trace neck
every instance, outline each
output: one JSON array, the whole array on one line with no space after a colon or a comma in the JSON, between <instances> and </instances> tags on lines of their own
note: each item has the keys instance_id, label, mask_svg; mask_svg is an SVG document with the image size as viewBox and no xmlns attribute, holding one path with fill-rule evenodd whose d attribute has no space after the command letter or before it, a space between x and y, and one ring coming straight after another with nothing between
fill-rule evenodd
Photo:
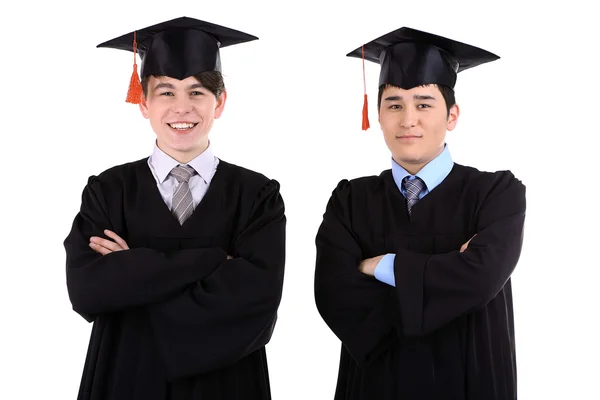
<instances>
[{"instance_id":1,"label":"neck","mask_svg":"<svg viewBox=\"0 0 600 400\"><path fill-rule=\"evenodd\" d=\"M395 161L411 175L415 175L427 164L425 163L417 163L419 164L405 162L397 160L394 158Z\"/></svg>"},{"instance_id":2,"label":"neck","mask_svg":"<svg viewBox=\"0 0 600 400\"><path fill-rule=\"evenodd\" d=\"M399 157L393 156L394 161L403 168L410 174L414 176L426 166L430 162L439 156L444 150L445 146L443 145L434 155L434 156L425 160L401 160Z\"/></svg>"}]
</instances>

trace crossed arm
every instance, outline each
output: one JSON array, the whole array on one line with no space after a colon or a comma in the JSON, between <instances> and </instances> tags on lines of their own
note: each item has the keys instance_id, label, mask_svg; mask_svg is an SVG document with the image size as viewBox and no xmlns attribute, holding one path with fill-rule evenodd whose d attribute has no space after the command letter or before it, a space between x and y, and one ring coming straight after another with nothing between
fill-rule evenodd
<instances>
[{"instance_id":1,"label":"crossed arm","mask_svg":"<svg viewBox=\"0 0 600 400\"><path fill-rule=\"evenodd\" d=\"M194 248L165 253L147 248L130 248L127 242L112 229L103 229L112 226L99 182L92 182L84 192L83 205L65 242L67 253L67 285L73 308L90 322L99 315L136 308L145 310L149 318L157 348L163 359L168 379L175 379L204 373L226 367L261 348L270 340L275 324L282 291L285 259L285 232L286 220L283 200L279 192L279 184L272 179L260 187L254 197L249 197L244 218L232 244L234 254L228 255L220 248ZM109 239L99 237L103 232Z\"/></svg>"},{"instance_id":2,"label":"crossed arm","mask_svg":"<svg viewBox=\"0 0 600 400\"><path fill-rule=\"evenodd\" d=\"M357 269L362 273L369 276L375 276L375 271L377 267L385 255L380 255L380 256L369 258L361 261ZM473 237L463 244L459 250L460 253L464 252L467 249L470 242L477 235L476 233Z\"/></svg>"},{"instance_id":3,"label":"crossed arm","mask_svg":"<svg viewBox=\"0 0 600 400\"><path fill-rule=\"evenodd\" d=\"M129 247L125 240L118 235L114 232L107 229L103 233L114 240L113 241L96 236L90 237L90 241L89 245L93 250L102 255L106 255L118 251L129 250ZM227 255L228 260L234 258L228 255Z\"/></svg>"},{"instance_id":4,"label":"crossed arm","mask_svg":"<svg viewBox=\"0 0 600 400\"><path fill-rule=\"evenodd\" d=\"M465 314L484 306L497 295L512 274L520 255L525 215L525 187L509 173L502 173L487 182L488 188L482 202L475 229L477 234L455 251L432 255L397 249L393 267L395 287L370 278L382 257L363 259L361 247L352 226L352 186L346 181L341 182L331 196L316 238L317 252L315 280L315 300L321 316L355 359L361 363L366 363L384 353L402 337L427 335Z\"/></svg>"}]
</instances>

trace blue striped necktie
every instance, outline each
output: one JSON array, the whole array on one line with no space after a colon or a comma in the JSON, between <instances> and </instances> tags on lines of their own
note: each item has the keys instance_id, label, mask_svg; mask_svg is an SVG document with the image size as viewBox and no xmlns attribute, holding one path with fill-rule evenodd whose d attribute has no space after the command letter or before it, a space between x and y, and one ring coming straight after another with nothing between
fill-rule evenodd
<instances>
[{"instance_id":1,"label":"blue striped necktie","mask_svg":"<svg viewBox=\"0 0 600 400\"><path fill-rule=\"evenodd\" d=\"M410 181L406 176L403 181L404 188L406 192L407 207L409 214L411 214L411 210L413 206L417 203L419 199L419 195L425 187L425 183L418 177Z\"/></svg>"}]
</instances>

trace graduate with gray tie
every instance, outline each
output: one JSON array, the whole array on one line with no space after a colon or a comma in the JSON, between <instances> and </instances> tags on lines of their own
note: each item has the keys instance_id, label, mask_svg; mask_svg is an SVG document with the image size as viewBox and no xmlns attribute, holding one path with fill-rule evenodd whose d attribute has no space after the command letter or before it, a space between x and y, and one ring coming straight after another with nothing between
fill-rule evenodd
<instances>
[{"instance_id":1,"label":"graduate with gray tie","mask_svg":"<svg viewBox=\"0 0 600 400\"><path fill-rule=\"evenodd\" d=\"M284 272L286 220L279 182L218 158L213 152L209 138L213 123L224 111L227 95L221 72L220 48L257 39L251 35L199 20L183 17L126 34L98 46L132 51L143 59L139 81L136 62L127 101L138 105L156 135L153 152L149 157L113 167L91 177L83 190L81 208L64 243L67 256L66 269L68 292L74 310L93 324L78 400L170 400L231 399L266 400L271 398L265 348L273 333L281 298Z\"/></svg>"},{"instance_id":2,"label":"graduate with gray tie","mask_svg":"<svg viewBox=\"0 0 600 400\"><path fill-rule=\"evenodd\" d=\"M459 72L498 59L496 55L473 46L411 28L400 28L358 48L348 55L381 64L377 104L378 118L384 140L391 153L390 168L375 176L341 180L331 195L316 237L315 300L321 316L342 343L335 400L513 400L517 398L517 382L511 277L520 257L526 208L525 187L510 171L485 172L453 162L445 136L455 128L459 117L459 108L455 101L454 87ZM364 114L363 129L369 129L368 116Z\"/></svg>"}]
</instances>

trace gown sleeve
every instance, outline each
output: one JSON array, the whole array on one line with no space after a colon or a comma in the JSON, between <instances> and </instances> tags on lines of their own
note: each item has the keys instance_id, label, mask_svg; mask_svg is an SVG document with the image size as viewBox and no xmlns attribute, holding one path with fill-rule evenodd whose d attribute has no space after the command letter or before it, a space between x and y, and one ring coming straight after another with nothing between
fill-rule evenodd
<instances>
[{"instance_id":1,"label":"gown sleeve","mask_svg":"<svg viewBox=\"0 0 600 400\"><path fill-rule=\"evenodd\" d=\"M344 345L353 358L360 363L368 363L386 351L397 338L398 306L395 300L393 288L361 273L357 268L363 259L362 250L352 228L351 213L351 186L347 180L342 180L333 192L329 200L320 226L316 238L315 299L317 308L322 318Z\"/></svg>"},{"instance_id":2,"label":"gown sleeve","mask_svg":"<svg viewBox=\"0 0 600 400\"><path fill-rule=\"evenodd\" d=\"M282 293L285 258L285 240L286 220L283 200L279 192L279 182L270 179L257 193L243 229L234 240L232 259L221 262L211 274L199 280L194 286L172 299L147 307L158 349L164 361L168 379L175 379L202 374L229 366L266 345L270 340L275 324Z\"/></svg>"},{"instance_id":3,"label":"gown sleeve","mask_svg":"<svg viewBox=\"0 0 600 400\"><path fill-rule=\"evenodd\" d=\"M186 286L206 276L227 259L227 254L219 248L188 249L166 254L149 248L137 248L109 253L104 256L89 248L89 240L91 236L107 237L103 234L104 229L110 229L119 234L118 230L111 225L106 199L107 194L103 191L100 179L92 175L83 191L81 207L64 242L66 253L66 279L68 294L74 310L90 322L94 320L96 315L144 305L165 300L183 290Z\"/></svg>"},{"instance_id":4,"label":"gown sleeve","mask_svg":"<svg viewBox=\"0 0 600 400\"><path fill-rule=\"evenodd\" d=\"M525 186L508 171L495 173L494 180L481 192L485 194L476 221L476 235L470 242L466 251L462 253L458 249L449 253L432 255L422 254L400 249L396 252L394 265L397 300L399 304L403 334L407 336L419 336L428 334L463 315L483 307L499 293L509 279L519 260L522 246L526 206Z\"/></svg>"}]
</instances>

